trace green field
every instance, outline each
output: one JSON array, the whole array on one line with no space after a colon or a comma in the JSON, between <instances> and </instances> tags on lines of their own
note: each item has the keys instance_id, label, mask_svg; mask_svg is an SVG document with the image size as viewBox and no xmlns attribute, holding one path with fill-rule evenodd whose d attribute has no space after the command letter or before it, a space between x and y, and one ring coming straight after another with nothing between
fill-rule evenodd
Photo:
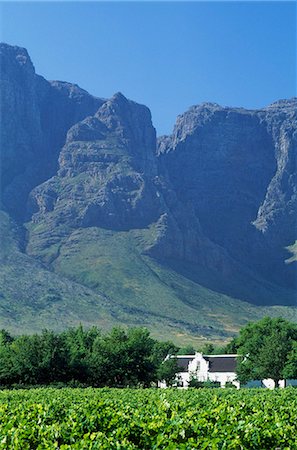
<instances>
[{"instance_id":1,"label":"green field","mask_svg":"<svg viewBox=\"0 0 297 450\"><path fill-rule=\"evenodd\" d=\"M236 449L287 450L297 449L297 391L292 388L276 391L254 389L237 391L232 389L175 390L92 389L47 389L0 391L0 449L30 450L37 449L111 449L165 449L169 450L196 449Z\"/></svg>"}]
</instances>

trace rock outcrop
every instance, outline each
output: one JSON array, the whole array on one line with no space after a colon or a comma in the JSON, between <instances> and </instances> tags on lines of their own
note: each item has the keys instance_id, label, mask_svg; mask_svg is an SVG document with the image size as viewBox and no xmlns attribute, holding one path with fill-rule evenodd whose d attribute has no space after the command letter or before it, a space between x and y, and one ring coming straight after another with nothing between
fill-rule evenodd
<instances>
[{"instance_id":1,"label":"rock outcrop","mask_svg":"<svg viewBox=\"0 0 297 450\"><path fill-rule=\"evenodd\" d=\"M96 111L104 100L95 98L77 86L69 83L59 82L49 82L35 74L35 70L26 49L5 44L0 44L0 85L1 95L0 110L1 124L0 131L2 176L1 180L2 202L11 215L20 220L24 218L26 202L29 193L35 186L46 180L55 173L60 149L64 143L67 131L75 123Z\"/></svg>"},{"instance_id":2,"label":"rock outcrop","mask_svg":"<svg viewBox=\"0 0 297 450\"><path fill-rule=\"evenodd\" d=\"M286 248L296 240L296 123L297 99L278 102L262 110L254 111L224 107L208 103L193 107L178 118L172 136L159 138L159 156L163 173L167 174L175 192L181 202L190 206L199 220L204 234L213 242L224 248L239 264L247 265L251 270L270 280L293 286L296 281L295 268L286 266L285 260L288 256Z\"/></svg>"},{"instance_id":3,"label":"rock outcrop","mask_svg":"<svg viewBox=\"0 0 297 450\"><path fill-rule=\"evenodd\" d=\"M152 126L150 112L146 107L128 100L121 94L117 94L99 108L95 115L88 117L70 128L67 134L66 143L60 153L57 175L35 188L30 195L29 209L34 223L54 221L55 226L65 222L70 228L94 226L116 230L127 230L133 228L142 228L157 220L161 213L161 205L155 181L157 174L157 161L155 155L156 141L155 130Z\"/></svg>"},{"instance_id":4,"label":"rock outcrop","mask_svg":"<svg viewBox=\"0 0 297 450\"><path fill-rule=\"evenodd\" d=\"M149 108L129 100L119 92L110 99L95 98L76 85L57 81L48 81L36 74L26 49L1 44L1 121L2 207L18 224L22 230L23 241L19 246L32 257L42 261L51 270L57 270L64 265L70 247L72 254L81 250L77 239L105 235L95 229L125 234L125 245L137 250L139 258L151 257L163 267L169 267L190 280L222 293L254 303L269 303L269 295L275 290L270 303L294 303L296 275L295 263L289 264L285 262L289 257L286 247L295 243L296 231L296 99L280 101L260 110L222 107L211 103L194 106L178 118L172 135L157 139ZM83 245L91 252L89 241ZM85 271L89 271L87 255ZM65 260L61 261L61 251Z\"/></svg>"}]
</instances>

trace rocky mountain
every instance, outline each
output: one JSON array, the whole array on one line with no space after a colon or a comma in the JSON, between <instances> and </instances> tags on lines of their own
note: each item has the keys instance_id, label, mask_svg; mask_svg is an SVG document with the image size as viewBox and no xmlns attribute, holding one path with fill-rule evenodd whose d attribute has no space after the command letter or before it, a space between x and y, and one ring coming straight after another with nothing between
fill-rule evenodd
<instances>
[{"instance_id":1,"label":"rocky mountain","mask_svg":"<svg viewBox=\"0 0 297 450\"><path fill-rule=\"evenodd\" d=\"M237 266L242 265L272 282L296 288L296 268L291 265L285 264L288 254L286 247L294 243L296 238L296 196L297 100L293 99L274 103L260 111L249 111L238 108L228 108L208 103L193 107L178 119L172 136L159 138L159 156L163 172L167 174L172 185L181 202L190 205L201 224L202 230L210 240L226 250L230 256L237 261Z\"/></svg>"},{"instance_id":2,"label":"rocky mountain","mask_svg":"<svg viewBox=\"0 0 297 450\"><path fill-rule=\"evenodd\" d=\"M77 86L69 83L55 81L50 83L42 77L35 74L34 68L26 49L7 45L1 43L0 55L1 78L0 82L1 96L0 110L1 124L1 157L2 175L1 179L2 201L6 209L15 217L22 219L25 213L25 205L30 191L37 185L46 180L55 173L60 149L64 142L67 131L74 124L96 111L104 101L93 97Z\"/></svg>"},{"instance_id":3,"label":"rocky mountain","mask_svg":"<svg viewBox=\"0 0 297 450\"><path fill-rule=\"evenodd\" d=\"M66 82L48 81L36 74L26 49L0 44L1 92L1 221L2 245L0 275L2 326L14 329L23 317L18 331L50 326L59 329L78 322L99 324L103 329L115 324L147 325L156 336L181 341L191 339L225 339L247 321L269 314L297 318L296 309L296 99L279 101L261 110L251 111L208 103L192 107L178 118L172 135L157 138L149 109L132 101L117 93L111 99L95 98L79 87Z\"/></svg>"}]
</instances>

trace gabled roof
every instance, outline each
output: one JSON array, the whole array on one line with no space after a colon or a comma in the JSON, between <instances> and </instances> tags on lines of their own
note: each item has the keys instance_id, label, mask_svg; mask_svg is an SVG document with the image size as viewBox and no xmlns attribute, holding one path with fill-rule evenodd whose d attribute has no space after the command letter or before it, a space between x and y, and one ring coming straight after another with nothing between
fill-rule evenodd
<instances>
[{"instance_id":1,"label":"gabled roof","mask_svg":"<svg viewBox=\"0 0 297 450\"><path fill-rule=\"evenodd\" d=\"M236 370L237 360L236 362L237 355L203 355L204 359L209 362L209 372L213 373L214 372L236 372Z\"/></svg>"},{"instance_id":2,"label":"gabled roof","mask_svg":"<svg viewBox=\"0 0 297 450\"><path fill-rule=\"evenodd\" d=\"M189 363L195 358L195 355L176 355L177 363L179 369L182 369L179 371L183 372L187 372Z\"/></svg>"}]
</instances>

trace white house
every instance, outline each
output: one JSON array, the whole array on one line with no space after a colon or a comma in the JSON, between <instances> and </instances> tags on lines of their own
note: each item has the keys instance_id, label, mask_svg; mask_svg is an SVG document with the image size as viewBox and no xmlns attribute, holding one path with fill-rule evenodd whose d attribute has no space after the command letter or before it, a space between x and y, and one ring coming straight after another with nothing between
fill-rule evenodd
<instances>
[{"instance_id":1,"label":"white house","mask_svg":"<svg viewBox=\"0 0 297 450\"><path fill-rule=\"evenodd\" d=\"M214 355L204 355L198 352L193 355L183 355L167 356L167 358L176 358L179 371L176 375L176 381L175 386L182 388L187 388L192 377L199 381L203 382L208 381L214 381L220 383L220 387L225 387L227 383L232 383L236 388L240 389L240 383L236 378L236 367L238 355L234 354ZM251 382L247 384L247 387L265 387L270 389L274 389L274 381L271 379L263 379L265 380ZM287 385L297 385L297 380L280 380L279 387L283 388ZM157 385L162 388L166 388L166 382L160 381Z\"/></svg>"},{"instance_id":2,"label":"white house","mask_svg":"<svg viewBox=\"0 0 297 450\"><path fill-rule=\"evenodd\" d=\"M177 364L180 370L176 375L176 384L178 387L187 388L191 379L194 378L198 381L204 382L207 381L214 381L220 383L221 387L225 387L226 383L229 382L233 384L239 389L240 385L236 378L236 361L237 355L233 354L223 355L204 355L198 352L193 355L183 355L169 356L177 359ZM159 383L159 387L166 387L166 383L163 381Z\"/></svg>"}]
</instances>

